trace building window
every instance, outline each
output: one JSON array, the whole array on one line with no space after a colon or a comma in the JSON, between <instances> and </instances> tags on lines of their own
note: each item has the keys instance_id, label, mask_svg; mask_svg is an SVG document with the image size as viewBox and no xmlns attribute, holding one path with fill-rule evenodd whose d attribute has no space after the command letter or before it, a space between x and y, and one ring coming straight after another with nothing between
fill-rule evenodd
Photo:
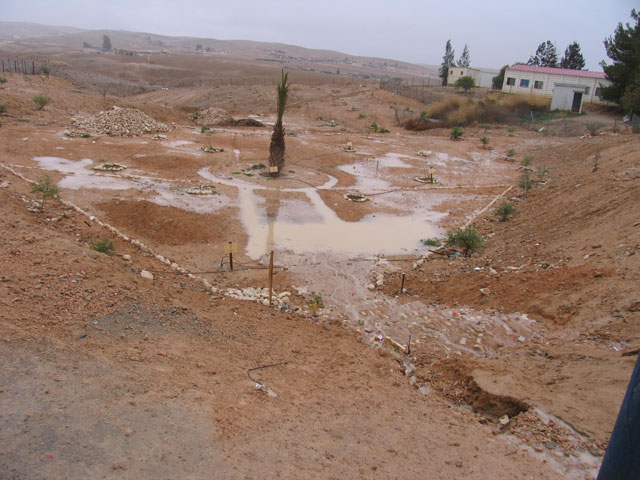
<instances>
[{"instance_id":1,"label":"building window","mask_svg":"<svg viewBox=\"0 0 640 480\"><path fill-rule=\"evenodd\" d=\"M515 78L511 77L507 77L506 85L513 86L515 86Z\"/></svg>"},{"instance_id":2,"label":"building window","mask_svg":"<svg viewBox=\"0 0 640 480\"><path fill-rule=\"evenodd\" d=\"M529 87L529 80L527 79L521 79L520 82L520 87L527 88Z\"/></svg>"},{"instance_id":3,"label":"building window","mask_svg":"<svg viewBox=\"0 0 640 480\"><path fill-rule=\"evenodd\" d=\"M586 95L589 95L590 93L590 88L588 85L586 88L585 86L585 90L584 94Z\"/></svg>"},{"instance_id":4,"label":"building window","mask_svg":"<svg viewBox=\"0 0 640 480\"><path fill-rule=\"evenodd\" d=\"M600 97L601 95L601 91L600 87L596 87L594 93L595 96Z\"/></svg>"},{"instance_id":5,"label":"building window","mask_svg":"<svg viewBox=\"0 0 640 480\"><path fill-rule=\"evenodd\" d=\"M543 89L544 82L542 81L534 81L534 89Z\"/></svg>"}]
</instances>

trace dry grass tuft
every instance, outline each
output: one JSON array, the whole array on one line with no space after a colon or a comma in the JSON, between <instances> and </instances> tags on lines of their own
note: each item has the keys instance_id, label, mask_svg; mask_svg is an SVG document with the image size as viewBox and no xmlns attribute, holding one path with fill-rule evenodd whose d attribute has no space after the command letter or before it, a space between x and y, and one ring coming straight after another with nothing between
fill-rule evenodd
<instances>
[{"instance_id":1,"label":"dry grass tuft","mask_svg":"<svg viewBox=\"0 0 640 480\"><path fill-rule=\"evenodd\" d=\"M525 115L532 111L537 112L547 112L549 107L549 99L537 96L506 95L490 93L481 98L469 98L464 100L451 96L431 106L427 111L429 119L436 119L440 122L413 120L408 120L405 124L405 130L425 130L433 128L448 128L458 125L475 125L479 123L503 123L517 115Z\"/></svg>"}]
</instances>

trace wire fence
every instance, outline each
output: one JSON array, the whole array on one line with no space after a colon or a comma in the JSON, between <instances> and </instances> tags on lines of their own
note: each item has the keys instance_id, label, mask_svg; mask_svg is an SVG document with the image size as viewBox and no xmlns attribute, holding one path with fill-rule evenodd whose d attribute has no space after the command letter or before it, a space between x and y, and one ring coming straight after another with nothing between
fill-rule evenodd
<instances>
[{"instance_id":1,"label":"wire fence","mask_svg":"<svg viewBox=\"0 0 640 480\"><path fill-rule=\"evenodd\" d=\"M470 123L465 119L451 121L426 118L423 112L419 112L412 108L395 108L395 118L396 126L405 128L411 125L417 125L417 128L408 128L414 130L427 130L433 128L451 128L455 126L465 127L471 125L482 129L489 130L499 125L506 127L511 134L517 130L535 131L547 135L565 137L577 137L587 134L594 136L604 133L617 133L627 131L631 129L635 132L640 129L640 117L635 115L635 121L625 122L614 119L607 122L592 121L583 114L573 114L569 112L562 112L538 111L519 109L514 110L500 107L496 107L489 118L483 118L481 108L476 115L470 114L473 119Z\"/></svg>"}]
</instances>

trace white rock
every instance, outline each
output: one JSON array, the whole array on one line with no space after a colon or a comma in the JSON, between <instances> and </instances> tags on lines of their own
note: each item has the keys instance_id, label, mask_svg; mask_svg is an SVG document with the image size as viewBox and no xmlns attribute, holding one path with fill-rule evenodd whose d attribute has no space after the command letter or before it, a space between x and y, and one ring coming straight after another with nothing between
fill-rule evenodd
<instances>
[{"instance_id":1,"label":"white rock","mask_svg":"<svg viewBox=\"0 0 640 480\"><path fill-rule=\"evenodd\" d=\"M141 273L141 277L145 278L146 279L152 280L154 279L154 275L150 272L146 270L142 270Z\"/></svg>"},{"instance_id":2,"label":"white rock","mask_svg":"<svg viewBox=\"0 0 640 480\"><path fill-rule=\"evenodd\" d=\"M131 256L129 254L125 254L121 257L126 261L130 261L131 260Z\"/></svg>"},{"instance_id":3,"label":"white rock","mask_svg":"<svg viewBox=\"0 0 640 480\"><path fill-rule=\"evenodd\" d=\"M504 426L508 424L510 420L508 416L506 414L499 418L499 423Z\"/></svg>"}]
</instances>

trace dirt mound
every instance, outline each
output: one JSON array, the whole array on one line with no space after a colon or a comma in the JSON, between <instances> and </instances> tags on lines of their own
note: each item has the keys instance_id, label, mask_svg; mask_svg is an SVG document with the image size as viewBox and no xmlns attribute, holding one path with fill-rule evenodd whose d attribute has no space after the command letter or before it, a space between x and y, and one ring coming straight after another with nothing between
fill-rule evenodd
<instances>
[{"instance_id":1,"label":"dirt mound","mask_svg":"<svg viewBox=\"0 0 640 480\"><path fill-rule=\"evenodd\" d=\"M138 136L147 133L166 132L171 129L168 125L158 122L141 111L133 108L123 108L115 106L111 110L103 111L90 118L81 120L74 120L70 123L80 129L89 130L103 135L118 136Z\"/></svg>"}]
</instances>

